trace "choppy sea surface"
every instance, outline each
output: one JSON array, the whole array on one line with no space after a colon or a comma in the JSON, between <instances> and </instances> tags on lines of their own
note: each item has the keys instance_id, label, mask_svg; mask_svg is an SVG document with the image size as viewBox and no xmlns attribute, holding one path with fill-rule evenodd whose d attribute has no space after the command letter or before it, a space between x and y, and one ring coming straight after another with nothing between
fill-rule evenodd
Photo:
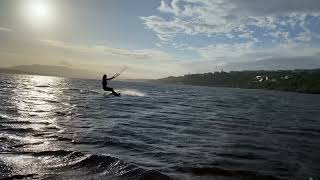
<instances>
[{"instance_id":1,"label":"choppy sea surface","mask_svg":"<svg viewBox=\"0 0 320 180\"><path fill-rule=\"evenodd\" d=\"M102 90L100 81L26 75L14 75L0 74L0 179L141 179L299 179L320 178L320 96L318 95L271 91L187 86L165 85L146 83L124 82L112 82L112 86L121 93L122 97L114 97Z\"/></svg>"}]
</instances>

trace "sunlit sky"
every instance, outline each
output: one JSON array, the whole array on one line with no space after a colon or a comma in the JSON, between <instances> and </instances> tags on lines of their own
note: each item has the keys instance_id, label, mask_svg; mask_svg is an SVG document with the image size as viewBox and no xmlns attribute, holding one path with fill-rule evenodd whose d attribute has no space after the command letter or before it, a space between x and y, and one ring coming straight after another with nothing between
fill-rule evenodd
<instances>
[{"instance_id":1,"label":"sunlit sky","mask_svg":"<svg viewBox=\"0 0 320 180\"><path fill-rule=\"evenodd\" d=\"M283 59L287 60L301 58L301 64L304 60L319 61L320 53L319 47L320 41L320 0L171 0L10 0L0 0L0 66L4 67L33 64L56 65L82 69L87 69L99 72L115 72L125 65L128 69L127 75L131 78L151 78L202 72L216 71L231 63L250 62L264 60L272 62Z\"/></svg>"}]
</instances>

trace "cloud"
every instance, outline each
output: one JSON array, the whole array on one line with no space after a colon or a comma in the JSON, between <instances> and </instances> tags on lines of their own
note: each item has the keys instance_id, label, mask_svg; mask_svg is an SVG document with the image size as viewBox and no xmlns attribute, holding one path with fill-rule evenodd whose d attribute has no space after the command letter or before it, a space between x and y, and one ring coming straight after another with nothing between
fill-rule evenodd
<instances>
[{"instance_id":1,"label":"cloud","mask_svg":"<svg viewBox=\"0 0 320 180\"><path fill-rule=\"evenodd\" d=\"M303 0L305 1L297 0L268 0L268 2L267 2L263 0L240 0L236 1L228 0L231 4L231 2L235 4L238 9L239 7L239 11L243 11L245 10L254 15L261 15L263 16L268 15L279 14L298 13L319 13L320 7L320 1L316 0Z\"/></svg>"},{"instance_id":2,"label":"cloud","mask_svg":"<svg viewBox=\"0 0 320 180\"><path fill-rule=\"evenodd\" d=\"M4 27L0 27L0 31L14 31L12 29Z\"/></svg>"},{"instance_id":3,"label":"cloud","mask_svg":"<svg viewBox=\"0 0 320 180\"><path fill-rule=\"evenodd\" d=\"M222 62L226 63L231 62L239 62L256 61L266 59L288 58L301 57L316 57L320 54L320 49L309 44L302 42L298 43L296 42L292 42L279 44L275 46L267 48L259 48L254 46L254 42L247 42L249 43L233 44L225 44L211 45L204 47L199 47L197 48L193 47L189 47L198 52L202 58L206 60L210 60L214 62Z\"/></svg>"},{"instance_id":4,"label":"cloud","mask_svg":"<svg viewBox=\"0 0 320 180\"><path fill-rule=\"evenodd\" d=\"M249 43L233 44L224 44L210 45L205 47L195 48L190 48L198 52L201 56L203 58L208 60L217 61L221 60L226 61L229 59L238 58L242 56L245 56L254 52L253 44L254 43L250 42Z\"/></svg>"},{"instance_id":5,"label":"cloud","mask_svg":"<svg viewBox=\"0 0 320 180\"><path fill-rule=\"evenodd\" d=\"M271 0L267 2L263 0L162 0L157 13L150 16L140 17L146 28L154 31L159 39L158 46L169 46L178 50L191 52L197 54L198 58L181 64L181 66L192 71L200 72L216 70L229 63L236 62L250 62L263 60L292 59L308 57L312 59L316 59L320 53L317 42L320 38L320 34L315 27L320 21L320 0Z\"/></svg>"},{"instance_id":6,"label":"cloud","mask_svg":"<svg viewBox=\"0 0 320 180\"><path fill-rule=\"evenodd\" d=\"M135 49L133 50L117 48L103 45L92 45L76 44L62 41L48 40L41 40L37 42L43 47L47 47L52 55L57 60L57 64L70 67L84 68L101 72L106 72L110 74L114 74L125 65L128 67L125 74L125 78L156 78L165 77L171 74L178 75L184 74L186 71L180 67L175 56L160 50L152 49ZM56 51L55 48L60 49L64 51Z\"/></svg>"},{"instance_id":7,"label":"cloud","mask_svg":"<svg viewBox=\"0 0 320 180\"><path fill-rule=\"evenodd\" d=\"M20 36L4 36L0 44L0 53L2 58L0 61L0 66L9 66L34 64L49 65L55 65L64 66L77 69L86 69L92 71L106 73L112 75L122 69L125 64L128 68L123 75L127 78L155 78L164 77L173 74L177 75L178 71L181 74L186 73L177 64L175 55L156 49L148 49L144 48L138 49L133 49L117 48L104 45L91 45L76 43L72 43L63 41L46 39L38 40L31 36Z\"/></svg>"},{"instance_id":8,"label":"cloud","mask_svg":"<svg viewBox=\"0 0 320 180\"><path fill-rule=\"evenodd\" d=\"M264 0L203 0L162 0L158 10L164 14L141 17L146 27L156 32L161 41L169 41L174 39L177 34L195 35L224 36L231 39L236 37L240 37L250 39L259 39L257 34L261 33L261 27L265 31L271 31L265 33L271 37L276 33L283 33L284 29L300 26L305 31L309 31L305 23L308 16L320 19L320 1L316 0L272 0L267 2ZM292 34L292 36L298 36L299 31L297 34Z\"/></svg>"},{"instance_id":9,"label":"cloud","mask_svg":"<svg viewBox=\"0 0 320 180\"><path fill-rule=\"evenodd\" d=\"M311 33L307 32L301 32L295 39L299 41L306 42L308 42L312 40L312 36Z\"/></svg>"},{"instance_id":10,"label":"cloud","mask_svg":"<svg viewBox=\"0 0 320 180\"><path fill-rule=\"evenodd\" d=\"M180 63L180 66L188 70L192 73L198 73L218 71L222 69L229 70L246 70L253 69L257 70L266 69L270 70L272 69L284 69L311 68L313 63L319 65L312 68L320 67L320 57L319 59L320 49L306 42L287 42L268 48L263 48L255 47L253 42L247 42L249 43L231 44L224 44L212 45L201 47L193 47L189 46L187 49L193 50L199 53L200 57L199 59ZM288 64L286 68L284 62Z\"/></svg>"},{"instance_id":11,"label":"cloud","mask_svg":"<svg viewBox=\"0 0 320 180\"><path fill-rule=\"evenodd\" d=\"M62 48L74 51L88 53L95 53L111 55L117 56L121 56L133 59L142 60L160 60L164 61L169 60L173 60L176 58L170 54L167 53L162 51L151 49L146 49L132 50L116 48L111 47L102 45L82 45L70 43L62 41L48 40L40 40L40 42L48 46L56 47L58 48Z\"/></svg>"}]
</instances>

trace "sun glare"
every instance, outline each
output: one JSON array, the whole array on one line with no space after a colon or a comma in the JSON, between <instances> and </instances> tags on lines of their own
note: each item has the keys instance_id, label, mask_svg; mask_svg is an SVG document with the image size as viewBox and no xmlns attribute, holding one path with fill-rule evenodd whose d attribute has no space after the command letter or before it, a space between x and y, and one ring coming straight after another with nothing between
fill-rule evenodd
<instances>
[{"instance_id":1,"label":"sun glare","mask_svg":"<svg viewBox=\"0 0 320 180\"><path fill-rule=\"evenodd\" d=\"M32 1L28 1L28 2L25 14L29 19L29 21L33 24L39 25L48 24L50 21L50 17L52 12L50 7L48 1L44 0L34 0Z\"/></svg>"},{"instance_id":2,"label":"sun glare","mask_svg":"<svg viewBox=\"0 0 320 180\"><path fill-rule=\"evenodd\" d=\"M39 3L36 3L32 5L30 10L32 11L33 15L37 18L45 18L47 17L49 12L48 7L46 4L38 2Z\"/></svg>"}]
</instances>

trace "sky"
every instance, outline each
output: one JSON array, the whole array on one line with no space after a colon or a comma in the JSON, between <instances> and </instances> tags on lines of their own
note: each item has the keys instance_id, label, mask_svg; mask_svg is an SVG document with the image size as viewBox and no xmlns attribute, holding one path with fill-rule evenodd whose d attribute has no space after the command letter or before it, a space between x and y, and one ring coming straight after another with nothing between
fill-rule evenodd
<instances>
[{"instance_id":1,"label":"sky","mask_svg":"<svg viewBox=\"0 0 320 180\"><path fill-rule=\"evenodd\" d=\"M113 74L127 65L126 78L156 78L174 75L182 75L188 73L200 73L218 71L228 64L266 60L274 63L282 59L293 60L301 59L301 65L306 60L319 61L320 49L320 0L180 0L47 0L0 0L0 67L35 64L64 66L74 68L85 69Z\"/></svg>"}]
</instances>

